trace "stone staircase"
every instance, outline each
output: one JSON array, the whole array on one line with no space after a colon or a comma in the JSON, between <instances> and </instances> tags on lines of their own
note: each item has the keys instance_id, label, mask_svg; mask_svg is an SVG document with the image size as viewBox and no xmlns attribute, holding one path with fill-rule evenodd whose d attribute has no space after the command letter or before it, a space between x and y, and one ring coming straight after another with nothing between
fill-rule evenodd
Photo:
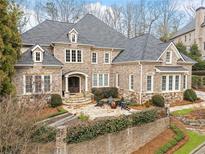
<instances>
[{"instance_id":1,"label":"stone staircase","mask_svg":"<svg viewBox=\"0 0 205 154\"><path fill-rule=\"evenodd\" d=\"M63 101L65 105L72 104L70 103L75 104L87 104L92 102L92 98L93 94L89 93L86 94L82 93L71 94L69 97L70 98L63 98Z\"/></svg>"}]
</instances>

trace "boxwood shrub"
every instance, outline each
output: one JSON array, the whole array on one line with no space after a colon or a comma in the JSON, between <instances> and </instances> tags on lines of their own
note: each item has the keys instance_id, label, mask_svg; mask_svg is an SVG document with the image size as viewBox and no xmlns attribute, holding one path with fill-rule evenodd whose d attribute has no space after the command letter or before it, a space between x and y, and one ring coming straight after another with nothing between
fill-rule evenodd
<instances>
[{"instance_id":1,"label":"boxwood shrub","mask_svg":"<svg viewBox=\"0 0 205 154\"><path fill-rule=\"evenodd\" d=\"M101 88L92 88L92 93L93 93L96 100L100 100L104 98L109 98L111 95L113 98L117 98L118 96L118 89L115 87L105 87Z\"/></svg>"},{"instance_id":2,"label":"boxwood shrub","mask_svg":"<svg viewBox=\"0 0 205 154\"><path fill-rule=\"evenodd\" d=\"M197 96L195 92L195 91L192 90L192 89L188 89L184 91L184 100L187 100L193 102L197 100Z\"/></svg>"},{"instance_id":3,"label":"boxwood shrub","mask_svg":"<svg viewBox=\"0 0 205 154\"><path fill-rule=\"evenodd\" d=\"M165 103L165 100L163 96L159 95L155 95L151 97L153 98L151 100L153 104L154 105L158 107L164 107Z\"/></svg>"},{"instance_id":4,"label":"boxwood shrub","mask_svg":"<svg viewBox=\"0 0 205 154\"><path fill-rule=\"evenodd\" d=\"M125 129L129 127L140 125L147 123L152 122L156 120L158 114L156 109L150 109L152 110L148 110L137 113L133 113L132 115L119 117L114 119L103 120L95 122L91 124L72 127L73 128L68 128L67 133L65 140L68 143L76 143L92 139L98 137L96 136L105 135L103 134L118 132Z\"/></svg>"},{"instance_id":5,"label":"boxwood shrub","mask_svg":"<svg viewBox=\"0 0 205 154\"><path fill-rule=\"evenodd\" d=\"M50 106L54 108L58 106L62 105L62 99L60 95L58 94L52 94L51 97Z\"/></svg>"}]
</instances>

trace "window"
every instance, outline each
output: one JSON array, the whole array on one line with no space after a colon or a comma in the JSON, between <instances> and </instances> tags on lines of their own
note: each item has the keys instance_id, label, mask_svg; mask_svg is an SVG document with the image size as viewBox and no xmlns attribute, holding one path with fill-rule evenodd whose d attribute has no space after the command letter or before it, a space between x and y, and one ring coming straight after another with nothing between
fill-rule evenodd
<instances>
[{"instance_id":1,"label":"window","mask_svg":"<svg viewBox=\"0 0 205 154\"><path fill-rule=\"evenodd\" d=\"M35 76L35 92L37 93L41 92L41 84L42 86L41 76Z\"/></svg>"},{"instance_id":2,"label":"window","mask_svg":"<svg viewBox=\"0 0 205 154\"><path fill-rule=\"evenodd\" d=\"M98 82L97 78L97 74L93 74L93 87L97 87L98 85L97 80Z\"/></svg>"},{"instance_id":3,"label":"window","mask_svg":"<svg viewBox=\"0 0 205 154\"><path fill-rule=\"evenodd\" d=\"M36 51L35 53L34 51L35 58L34 56L34 61L37 62L42 62L41 52L40 51Z\"/></svg>"},{"instance_id":4,"label":"window","mask_svg":"<svg viewBox=\"0 0 205 154\"><path fill-rule=\"evenodd\" d=\"M104 55L104 63L106 64L110 64L110 53L108 52L107 51Z\"/></svg>"},{"instance_id":5,"label":"window","mask_svg":"<svg viewBox=\"0 0 205 154\"><path fill-rule=\"evenodd\" d=\"M82 62L82 54L81 50L66 50L65 57L65 62L79 63Z\"/></svg>"},{"instance_id":6,"label":"window","mask_svg":"<svg viewBox=\"0 0 205 154\"><path fill-rule=\"evenodd\" d=\"M186 38L186 34L185 37L185 43L187 39Z\"/></svg>"},{"instance_id":7,"label":"window","mask_svg":"<svg viewBox=\"0 0 205 154\"><path fill-rule=\"evenodd\" d=\"M162 91L166 91L166 76L162 76Z\"/></svg>"},{"instance_id":8,"label":"window","mask_svg":"<svg viewBox=\"0 0 205 154\"><path fill-rule=\"evenodd\" d=\"M169 76L169 91L172 91L173 89L173 76Z\"/></svg>"},{"instance_id":9,"label":"window","mask_svg":"<svg viewBox=\"0 0 205 154\"><path fill-rule=\"evenodd\" d=\"M91 86L96 87L108 87L109 85L109 74L93 74L92 83L93 85Z\"/></svg>"},{"instance_id":10,"label":"window","mask_svg":"<svg viewBox=\"0 0 205 154\"><path fill-rule=\"evenodd\" d=\"M33 91L32 86L32 76L25 76L25 92L28 93L32 93L32 89Z\"/></svg>"},{"instance_id":11,"label":"window","mask_svg":"<svg viewBox=\"0 0 205 154\"><path fill-rule=\"evenodd\" d=\"M44 76L44 92L49 92L51 89L51 84L50 86L51 82L50 76Z\"/></svg>"},{"instance_id":12,"label":"window","mask_svg":"<svg viewBox=\"0 0 205 154\"><path fill-rule=\"evenodd\" d=\"M166 63L169 63L170 65L171 61L171 52L169 51L167 52L166 53Z\"/></svg>"},{"instance_id":13,"label":"window","mask_svg":"<svg viewBox=\"0 0 205 154\"><path fill-rule=\"evenodd\" d=\"M71 39L70 37L71 42L76 43L77 41L77 34L73 33L70 34Z\"/></svg>"},{"instance_id":14,"label":"window","mask_svg":"<svg viewBox=\"0 0 205 154\"><path fill-rule=\"evenodd\" d=\"M175 78L175 90L179 90L179 75L176 75Z\"/></svg>"},{"instance_id":15,"label":"window","mask_svg":"<svg viewBox=\"0 0 205 154\"><path fill-rule=\"evenodd\" d=\"M116 74L116 86L118 89L119 85L119 74Z\"/></svg>"},{"instance_id":16,"label":"window","mask_svg":"<svg viewBox=\"0 0 205 154\"><path fill-rule=\"evenodd\" d=\"M129 90L133 90L134 88L134 75L129 75Z\"/></svg>"},{"instance_id":17,"label":"window","mask_svg":"<svg viewBox=\"0 0 205 154\"><path fill-rule=\"evenodd\" d=\"M153 79L152 78L154 77L150 76L147 76L147 91L149 92L153 91Z\"/></svg>"},{"instance_id":18,"label":"window","mask_svg":"<svg viewBox=\"0 0 205 154\"><path fill-rule=\"evenodd\" d=\"M97 53L95 52L93 52L91 58L91 63L93 64L97 64Z\"/></svg>"},{"instance_id":19,"label":"window","mask_svg":"<svg viewBox=\"0 0 205 154\"><path fill-rule=\"evenodd\" d=\"M205 49L205 41L204 43L204 51Z\"/></svg>"},{"instance_id":20,"label":"window","mask_svg":"<svg viewBox=\"0 0 205 154\"><path fill-rule=\"evenodd\" d=\"M183 88L184 90L187 89L187 75L183 75Z\"/></svg>"},{"instance_id":21,"label":"window","mask_svg":"<svg viewBox=\"0 0 205 154\"><path fill-rule=\"evenodd\" d=\"M189 41L191 41L191 32L189 35Z\"/></svg>"}]
</instances>

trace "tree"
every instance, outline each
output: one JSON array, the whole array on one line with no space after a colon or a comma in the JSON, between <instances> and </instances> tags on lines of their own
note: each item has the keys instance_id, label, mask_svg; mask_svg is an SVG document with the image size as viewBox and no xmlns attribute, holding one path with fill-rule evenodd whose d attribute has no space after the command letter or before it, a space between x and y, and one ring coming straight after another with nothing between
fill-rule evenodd
<instances>
[{"instance_id":1,"label":"tree","mask_svg":"<svg viewBox=\"0 0 205 154\"><path fill-rule=\"evenodd\" d=\"M12 94L14 87L11 80L15 72L14 66L17 60L20 55L20 42L21 44L20 34L17 27L18 22L19 18L20 12L17 7L14 3L10 3L6 0L0 0L0 28L0 78L4 80L1 81L0 91L0 95Z\"/></svg>"},{"instance_id":2,"label":"tree","mask_svg":"<svg viewBox=\"0 0 205 154\"><path fill-rule=\"evenodd\" d=\"M195 42L190 48L190 54L189 52L190 57L198 62L201 62L202 58L201 57L201 53L199 49L198 50L198 46Z\"/></svg>"},{"instance_id":3,"label":"tree","mask_svg":"<svg viewBox=\"0 0 205 154\"><path fill-rule=\"evenodd\" d=\"M186 55L188 55L188 53L186 49L186 47L182 42L178 42L176 45L176 47L178 50L180 52Z\"/></svg>"}]
</instances>

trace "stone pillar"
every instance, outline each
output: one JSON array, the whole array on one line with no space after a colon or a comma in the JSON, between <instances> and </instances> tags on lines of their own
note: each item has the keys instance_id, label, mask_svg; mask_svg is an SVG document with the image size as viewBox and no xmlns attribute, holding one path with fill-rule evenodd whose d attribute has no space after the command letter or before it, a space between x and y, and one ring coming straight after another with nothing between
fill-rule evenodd
<instances>
[{"instance_id":1,"label":"stone pillar","mask_svg":"<svg viewBox=\"0 0 205 154\"><path fill-rule=\"evenodd\" d=\"M68 91L68 77L66 75L65 80L65 93L69 92Z\"/></svg>"},{"instance_id":2,"label":"stone pillar","mask_svg":"<svg viewBox=\"0 0 205 154\"><path fill-rule=\"evenodd\" d=\"M85 90L87 93L88 89L88 78L89 77L85 76Z\"/></svg>"}]
</instances>

